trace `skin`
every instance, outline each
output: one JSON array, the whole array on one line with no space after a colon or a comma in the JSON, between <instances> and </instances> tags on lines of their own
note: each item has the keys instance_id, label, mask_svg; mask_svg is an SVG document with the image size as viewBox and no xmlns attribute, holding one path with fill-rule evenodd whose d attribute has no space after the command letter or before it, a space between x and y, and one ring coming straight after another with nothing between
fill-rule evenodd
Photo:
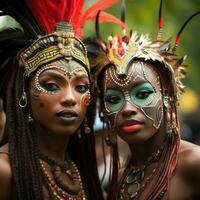
<instances>
[{"instance_id":1,"label":"skin","mask_svg":"<svg viewBox=\"0 0 200 200\"><path fill-rule=\"evenodd\" d=\"M139 62L134 62L129 66L128 73L130 77L130 81L121 79L114 78L108 79L108 77L112 77L116 71L113 66L107 69L103 77L104 99L104 114L108 121L112 131L113 131L128 144L132 155L134 155L131 162L135 166L144 164L149 156L162 145L167 135L165 128L166 126L164 122L162 93L161 86L157 72L154 70L153 66ZM181 140L180 147L178 151L178 160L176 168L173 175L170 180L169 187L169 199L176 200L200 199L200 193L199 189L200 181L200 150L199 146ZM151 176L152 171L159 163L154 162L145 169L145 177ZM140 104L152 95L151 87L144 88L143 82L151 85L154 90L153 93L155 93L148 105ZM148 193L149 187L147 186L139 199L144 199L144 195ZM131 99L131 94L135 94L135 98L137 97L138 101ZM141 86L139 90L137 85ZM164 199L167 199L165 195ZM133 73L131 78L132 71Z\"/></svg>"},{"instance_id":2,"label":"skin","mask_svg":"<svg viewBox=\"0 0 200 200\"><path fill-rule=\"evenodd\" d=\"M77 131L85 116L86 111L90 96L89 95L89 79L88 74L85 68L77 62L72 60L68 61L62 61L51 63L50 68L43 71L41 73L38 77L39 83L39 87L36 83L36 76L33 76L30 81L30 86L27 92L29 99L29 105L31 109L31 115L34 120L33 124L34 130L34 134L36 134L40 153L46 155L59 163L64 160L65 153L68 143L69 137ZM0 153L0 177L3 187L0 187L0 200L9 199L10 187L12 176L11 168L8 154ZM61 118L56 115L62 111L68 111L70 110L76 113L75 117L67 114L63 114ZM51 177L51 170L49 166L45 164L47 170ZM45 198L48 199L48 195L44 194ZM58 66L61 69L57 69ZM45 194L45 187L44 192Z\"/></svg>"},{"instance_id":3,"label":"skin","mask_svg":"<svg viewBox=\"0 0 200 200\"><path fill-rule=\"evenodd\" d=\"M0 142L3 135L4 129L6 118L5 114L3 110L3 104L1 98L0 101Z\"/></svg>"}]
</instances>

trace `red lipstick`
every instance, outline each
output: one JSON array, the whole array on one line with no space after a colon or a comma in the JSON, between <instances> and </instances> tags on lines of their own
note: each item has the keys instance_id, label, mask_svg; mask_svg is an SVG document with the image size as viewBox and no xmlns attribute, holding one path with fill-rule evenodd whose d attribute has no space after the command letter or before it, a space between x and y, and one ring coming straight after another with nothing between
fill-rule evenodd
<instances>
[{"instance_id":1,"label":"red lipstick","mask_svg":"<svg viewBox=\"0 0 200 200\"><path fill-rule=\"evenodd\" d=\"M141 128L141 123L134 121L132 122L124 123L121 127L121 129L125 132L130 133L139 131Z\"/></svg>"}]
</instances>

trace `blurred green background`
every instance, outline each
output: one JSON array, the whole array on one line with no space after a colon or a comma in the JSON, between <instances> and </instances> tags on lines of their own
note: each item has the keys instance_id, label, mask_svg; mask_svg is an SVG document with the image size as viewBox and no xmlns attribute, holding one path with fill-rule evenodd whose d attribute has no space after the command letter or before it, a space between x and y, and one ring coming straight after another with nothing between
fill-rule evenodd
<instances>
[{"instance_id":1,"label":"blurred green background","mask_svg":"<svg viewBox=\"0 0 200 200\"><path fill-rule=\"evenodd\" d=\"M177 50L177 55L188 55L186 62L189 66L187 70L187 76L184 81L187 86L193 88L200 95L200 14L191 21L185 29L181 36L179 44L179 48ZM128 26L129 30L131 29L140 33L149 33L150 38L153 40L156 38L157 32L157 22L160 0L126 0L126 22ZM195 12L200 10L200 0L163 0L163 14L164 22L163 35L163 39L167 39L170 37L175 35L179 30L181 26L187 18ZM101 27L101 34L105 40L111 33L115 33L120 34L122 30L117 25L110 23L102 23L100 27ZM119 0L119 2L107 11L115 16L120 18L120 7L121 1ZM94 35L94 23L88 21L85 27L85 35ZM86 0L86 6L88 6L95 2L95 0Z\"/></svg>"},{"instance_id":2,"label":"blurred green background","mask_svg":"<svg viewBox=\"0 0 200 200\"><path fill-rule=\"evenodd\" d=\"M181 98L179 110L180 110L181 130L182 138L193 142L200 145L200 15L198 15L188 24L182 33L176 53L180 56L188 55L185 62L188 66L187 71L187 77L183 81L186 86L185 92ZM126 0L126 21L128 28L139 33L148 33L152 40L156 39L157 33L157 23L160 0ZM162 11L164 20L163 35L163 39L166 40L170 37L174 37L177 33L187 18L197 11L200 11L200 0L163 0L163 9ZM102 23L100 27L103 39L105 39L111 34L121 34L121 30L119 26L111 23ZM121 1L118 3L106 11L119 18L120 18L120 7ZM85 27L85 36L94 35L94 23L88 21ZM97 1L86 0L87 7Z\"/></svg>"}]
</instances>

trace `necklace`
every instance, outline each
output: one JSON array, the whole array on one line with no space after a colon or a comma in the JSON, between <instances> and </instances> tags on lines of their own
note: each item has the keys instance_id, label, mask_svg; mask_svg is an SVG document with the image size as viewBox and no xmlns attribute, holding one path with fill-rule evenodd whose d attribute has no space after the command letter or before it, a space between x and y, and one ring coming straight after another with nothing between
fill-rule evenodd
<instances>
[{"instance_id":1,"label":"necklace","mask_svg":"<svg viewBox=\"0 0 200 200\"><path fill-rule=\"evenodd\" d=\"M145 177L145 169L154 162L158 160L160 158L163 148L164 150L164 144L163 146L154 152L149 156L144 164L145 165L138 166L134 166L131 164L130 163L128 168L127 166L127 169L121 183L122 183L119 192L119 197L118 199L122 200L137 199L137 198L141 193L156 173L157 169L157 167L153 168L153 169L150 175Z\"/></svg>"},{"instance_id":2,"label":"necklace","mask_svg":"<svg viewBox=\"0 0 200 200\"><path fill-rule=\"evenodd\" d=\"M86 200L86 196L83 187L80 174L79 171L74 162L70 161L70 160L62 162L63 163L59 164L57 162L50 158L44 155L40 155L40 160L39 162L45 179L49 189L49 191L54 200L63 200L67 199L72 200ZM50 165L53 177L51 177L46 168L44 163L46 163Z\"/></svg>"}]
</instances>

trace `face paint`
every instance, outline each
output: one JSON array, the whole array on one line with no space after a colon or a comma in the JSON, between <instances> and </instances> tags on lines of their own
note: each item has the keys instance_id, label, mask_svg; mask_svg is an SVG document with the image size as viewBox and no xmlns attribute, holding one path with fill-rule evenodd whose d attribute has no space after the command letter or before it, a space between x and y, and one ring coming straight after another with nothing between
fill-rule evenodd
<instances>
[{"instance_id":1,"label":"face paint","mask_svg":"<svg viewBox=\"0 0 200 200\"><path fill-rule=\"evenodd\" d=\"M133 106L140 110L145 116L153 122L153 125L157 130L160 125L162 118L162 96L160 90L161 90L159 80L158 74L148 65L142 62L138 62L132 64L129 68L126 79L121 78L119 83L119 78L114 78L117 77L115 68L111 67L106 70L106 74L104 80L104 97L105 113L108 117L114 127L117 126L117 115L122 111L127 101ZM111 79L107 81L109 76Z\"/></svg>"},{"instance_id":2,"label":"face paint","mask_svg":"<svg viewBox=\"0 0 200 200\"><path fill-rule=\"evenodd\" d=\"M104 99L105 103L106 110L110 111L108 112L113 112L117 111L121 109L125 101L125 100L124 96L122 92L117 90L112 90L110 89L106 91Z\"/></svg>"},{"instance_id":3,"label":"face paint","mask_svg":"<svg viewBox=\"0 0 200 200\"><path fill-rule=\"evenodd\" d=\"M147 106L150 105L153 100L154 97L156 92L153 87L150 83L142 83L136 86L131 89L131 95L130 93L132 103L141 107Z\"/></svg>"},{"instance_id":4,"label":"face paint","mask_svg":"<svg viewBox=\"0 0 200 200\"><path fill-rule=\"evenodd\" d=\"M55 62L55 64L52 63L43 67L39 70L37 72L34 80L35 84L35 87L38 91L43 92L49 94L55 94L58 89L55 84L45 84L44 82L40 82L39 79L40 75L45 71L49 70L55 71L55 70L62 75L64 75L70 83L70 80L77 76L78 73L80 77L81 76L88 76L86 69L82 67L77 67L77 63L76 65L73 61L61 61L63 60ZM84 88L80 86L76 90L84 93Z\"/></svg>"},{"instance_id":5,"label":"face paint","mask_svg":"<svg viewBox=\"0 0 200 200\"><path fill-rule=\"evenodd\" d=\"M72 60L68 61L57 61L41 68L37 73L35 77L32 78L31 85L30 95L31 101L31 108L35 121L41 124L45 127L55 132L63 132L63 134L71 134L75 132L78 128L83 120L85 116L86 111L88 102L90 97L89 84L90 83L87 71L83 66L76 62ZM57 116L61 111L72 112L76 113L73 121L72 116L70 120L66 118L70 118L67 114L63 115L63 119ZM64 117L66 122L64 125ZM71 119L72 123L68 123Z\"/></svg>"}]
</instances>

